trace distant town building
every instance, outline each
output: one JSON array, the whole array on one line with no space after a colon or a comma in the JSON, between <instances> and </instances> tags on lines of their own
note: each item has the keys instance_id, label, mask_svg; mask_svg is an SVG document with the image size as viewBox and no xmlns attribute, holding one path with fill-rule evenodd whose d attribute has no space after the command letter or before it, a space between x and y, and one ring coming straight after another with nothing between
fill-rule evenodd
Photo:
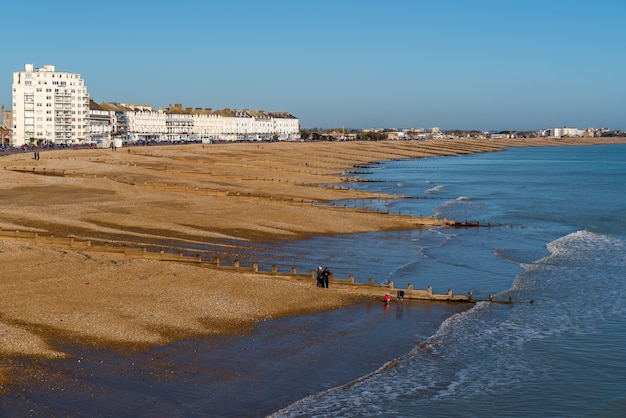
<instances>
[{"instance_id":1,"label":"distant town building","mask_svg":"<svg viewBox=\"0 0 626 418\"><path fill-rule=\"evenodd\" d=\"M204 109L200 108L196 108L193 112L193 134L201 141L207 143L217 140L219 140L224 123L222 115L212 111L211 108Z\"/></svg>"},{"instance_id":2,"label":"distant town building","mask_svg":"<svg viewBox=\"0 0 626 418\"><path fill-rule=\"evenodd\" d=\"M166 130L167 128L166 140L172 142L186 141L194 137L193 130L194 121L191 109L187 109L183 110L182 105L176 105L173 107L171 106L165 110L166 116Z\"/></svg>"},{"instance_id":3,"label":"distant town building","mask_svg":"<svg viewBox=\"0 0 626 418\"><path fill-rule=\"evenodd\" d=\"M2 120L0 125L0 129L2 129L1 133L0 144L2 146L8 145L10 142L11 135L13 123L13 114L12 110L6 109L4 105L2 105Z\"/></svg>"},{"instance_id":4,"label":"distant town building","mask_svg":"<svg viewBox=\"0 0 626 418\"><path fill-rule=\"evenodd\" d=\"M111 145L112 134L115 117L114 111L103 108L92 100L90 100L89 111L89 118L90 138L89 142L98 146L99 147L110 147Z\"/></svg>"},{"instance_id":5,"label":"distant town building","mask_svg":"<svg viewBox=\"0 0 626 418\"><path fill-rule=\"evenodd\" d=\"M2 119L0 124L6 128L11 128L13 124L13 114L12 110L8 109L7 110L3 104L2 107Z\"/></svg>"},{"instance_id":6,"label":"distant town building","mask_svg":"<svg viewBox=\"0 0 626 418\"><path fill-rule=\"evenodd\" d=\"M566 126L562 128L550 128L545 131L545 136L553 137L557 138L566 137L582 137L585 131L580 129L574 128L570 128Z\"/></svg>"},{"instance_id":7,"label":"distant town building","mask_svg":"<svg viewBox=\"0 0 626 418\"><path fill-rule=\"evenodd\" d=\"M79 74L55 71L55 65L45 65L41 68L34 68L33 64L25 64L24 71L13 72L12 96L13 116L11 145L20 146L25 144L36 143L74 144L81 143L90 139L89 123L89 97L86 86Z\"/></svg>"},{"instance_id":8,"label":"distant town building","mask_svg":"<svg viewBox=\"0 0 626 418\"><path fill-rule=\"evenodd\" d=\"M163 141L167 140L167 135L168 131L166 119L167 115L162 109L154 110L151 105L116 103L100 103L100 108L110 111L112 114L111 140L115 146L121 146L125 143L137 143ZM105 143L103 143L104 148L110 146Z\"/></svg>"},{"instance_id":9,"label":"distant town building","mask_svg":"<svg viewBox=\"0 0 626 418\"><path fill-rule=\"evenodd\" d=\"M497 139L513 138L514 136L513 134L509 133L491 133L489 136L490 138Z\"/></svg>"},{"instance_id":10,"label":"distant town building","mask_svg":"<svg viewBox=\"0 0 626 418\"><path fill-rule=\"evenodd\" d=\"M6 146L10 143L11 131L7 128L6 128L2 125L0 125L0 146Z\"/></svg>"},{"instance_id":11,"label":"distant town building","mask_svg":"<svg viewBox=\"0 0 626 418\"><path fill-rule=\"evenodd\" d=\"M112 132L112 138L118 138L123 143L156 142L182 142L247 141L290 140L300 139L300 131L299 120L287 112L267 112L262 111L225 109L221 110L183 108L181 104L170 105L168 108L155 110L149 105L138 105L119 103L102 103L99 107L114 112Z\"/></svg>"}]
</instances>

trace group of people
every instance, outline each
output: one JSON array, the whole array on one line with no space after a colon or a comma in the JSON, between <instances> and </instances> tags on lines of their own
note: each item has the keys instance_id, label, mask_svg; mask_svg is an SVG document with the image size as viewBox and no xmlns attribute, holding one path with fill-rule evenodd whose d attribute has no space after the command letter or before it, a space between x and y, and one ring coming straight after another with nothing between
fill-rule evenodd
<instances>
[{"instance_id":1,"label":"group of people","mask_svg":"<svg viewBox=\"0 0 626 418\"><path fill-rule=\"evenodd\" d=\"M329 288L329 281L331 273L328 267L319 266L317 270L316 276L317 282L317 287L325 288ZM397 290L397 303L403 303L404 301L405 292L402 290ZM383 299L384 305L388 307L392 300L390 293L386 293Z\"/></svg>"},{"instance_id":2,"label":"group of people","mask_svg":"<svg viewBox=\"0 0 626 418\"><path fill-rule=\"evenodd\" d=\"M331 273L328 267L323 268L322 266L319 266L317 272L317 287L328 288L329 286L329 280Z\"/></svg>"},{"instance_id":3,"label":"group of people","mask_svg":"<svg viewBox=\"0 0 626 418\"><path fill-rule=\"evenodd\" d=\"M404 302L404 298L405 292L402 290L398 290L397 293L397 302L400 303ZM386 306L389 305L392 299L390 293L386 293L383 299L383 301Z\"/></svg>"}]
</instances>

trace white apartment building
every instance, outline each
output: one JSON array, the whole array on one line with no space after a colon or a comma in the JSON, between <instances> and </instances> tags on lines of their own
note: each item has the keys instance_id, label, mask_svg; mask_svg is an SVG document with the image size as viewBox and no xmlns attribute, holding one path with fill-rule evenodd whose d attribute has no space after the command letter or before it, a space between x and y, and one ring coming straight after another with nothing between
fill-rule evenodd
<instances>
[{"instance_id":1,"label":"white apartment building","mask_svg":"<svg viewBox=\"0 0 626 418\"><path fill-rule=\"evenodd\" d=\"M182 105L177 105L175 108L170 107L165 113L165 125L167 128L167 135L166 139L171 142L188 141L193 134L193 116L191 112L182 110Z\"/></svg>"},{"instance_id":2,"label":"white apartment building","mask_svg":"<svg viewBox=\"0 0 626 418\"><path fill-rule=\"evenodd\" d=\"M198 109L194 111L192 116L193 120L193 124L192 133L204 143L209 143L220 139L220 138L224 124L223 117L219 114L213 112L209 109L204 110Z\"/></svg>"},{"instance_id":3,"label":"white apartment building","mask_svg":"<svg viewBox=\"0 0 626 418\"><path fill-rule=\"evenodd\" d=\"M216 141L244 141L293 140L300 139L300 128L298 119L287 112L270 112L226 109L215 111L208 109L183 109L181 104L164 109L155 110L149 105L138 105L119 103L103 103L98 106L111 112L112 129L111 140L127 143L150 142L183 142L200 140L205 143ZM93 117L91 123L96 123L97 119ZM106 147L106 141L102 141L102 146Z\"/></svg>"},{"instance_id":4,"label":"white apartment building","mask_svg":"<svg viewBox=\"0 0 626 418\"><path fill-rule=\"evenodd\" d=\"M13 115L13 133L11 145L16 146L33 143L38 144L46 143L53 144L79 144L90 140L89 115L89 95L82 79L79 74L55 71L55 65L45 65L41 68L34 68L33 64L25 64L24 71L13 73L12 95Z\"/></svg>"},{"instance_id":5,"label":"white apartment building","mask_svg":"<svg viewBox=\"0 0 626 418\"><path fill-rule=\"evenodd\" d=\"M273 124L272 132L276 135L278 140L295 140L300 139L300 129L299 120L295 117L287 112L270 112L269 115L272 118Z\"/></svg>"},{"instance_id":6,"label":"white apartment building","mask_svg":"<svg viewBox=\"0 0 626 418\"><path fill-rule=\"evenodd\" d=\"M99 147L110 147L112 138L113 127L115 123L115 112L101 107L91 100L90 99L89 118L90 139L89 142L98 146Z\"/></svg>"},{"instance_id":7,"label":"white apartment building","mask_svg":"<svg viewBox=\"0 0 626 418\"><path fill-rule=\"evenodd\" d=\"M155 110L149 105L134 105L121 103L120 105L123 110L123 117L119 119L124 121L126 127L119 127L118 131L126 130L125 142L141 142L164 141L167 137L168 130L167 125L167 114L161 109Z\"/></svg>"},{"instance_id":8,"label":"white apartment building","mask_svg":"<svg viewBox=\"0 0 626 418\"><path fill-rule=\"evenodd\" d=\"M564 127L562 128L550 128L546 130L546 136L558 138L565 137L582 137L584 134L584 130L579 129L575 128Z\"/></svg>"},{"instance_id":9,"label":"white apartment building","mask_svg":"<svg viewBox=\"0 0 626 418\"><path fill-rule=\"evenodd\" d=\"M249 110L235 110L226 109L215 112L222 117L222 129L218 139L225 141L243 140L248 141L287 140L295 140L300 139L300 129L299 120L295 117L287 112L269 112Z\"/></svg>"}]
</instances>

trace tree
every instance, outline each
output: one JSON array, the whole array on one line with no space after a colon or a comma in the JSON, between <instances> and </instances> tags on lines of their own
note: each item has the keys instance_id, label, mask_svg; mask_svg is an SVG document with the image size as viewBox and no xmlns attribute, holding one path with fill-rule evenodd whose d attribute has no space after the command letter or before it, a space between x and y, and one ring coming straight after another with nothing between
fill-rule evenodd
<instances>
[{"instance_id":1,"label":"tree","mask_svg":"<svg viewBox=\"0 0 626 418\"><path fill-rule=\"evenodd\" d=\"M304 130L300 130L300 135L302 139L307 140L308 140L311 135L308 131Z\"/></svg>"}]
</instances>

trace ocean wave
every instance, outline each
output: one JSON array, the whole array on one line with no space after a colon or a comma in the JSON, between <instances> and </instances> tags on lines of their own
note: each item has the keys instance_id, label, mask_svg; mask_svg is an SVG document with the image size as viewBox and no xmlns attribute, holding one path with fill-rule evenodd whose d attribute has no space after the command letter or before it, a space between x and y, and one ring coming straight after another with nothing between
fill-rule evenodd
<instances>
[{"instance_id":1,"label":"ocean wave","mask_svg":"<svg viewBox=\"0 0 626 418\"><path fill-rule=\"evenodd\" d=\"M542 261L544 262L553 262L556 260L566 258L570 262L582 263L597 262L601 259L602 263L606 263L617 266L626 266L626 259L623 255L626 248L626 243L620 239L599 234L584 230L580 230L547 244L547 249L552 253ZM597 252L599 248L603 249L602 253Z\"/></svg>"},{"instance_id":2,"label":"ocean wave","mask_svg":"<svg viewBox=\"0 0 626 418\"><path fill-rule=\"evenodd\" d=\"M437 193L443 191L446 187L446 185L438 185L425 191L425 194L430 194Z\"/></svg>"},{"instance_id":3,"label":"ocean wave","mask_svg":"<svg viewBox=\"0 0 626 418\"><path fill-rule=\"evenodd\" d=\"M571 359L566 356L562 360L564 347L562 341L572 341L578 354L567 354L575 359L582 358L588 363L597 344L618 344L588 337L597 333L598 324L614 322L626 314L622 296L626 291L623 272L626 265L625 244L623 240L580 230L547 244L550 255L529 263L523 263L524 271L515 280L511 289L496 296L500 298L512 296L516 302L510 306L479 302L471 309L455 315L445 320L434 335L416 345L411 352L352 382L308 397L280 411L272 416L363 416L381 414L392 416L415 416L416 406L427 416L437 416L437 411L449 411L447 403L452 399L456 405L464 405L466 400L493 395L499 398L511 388L541 395L544 389L541 382L550 382L553 375L562 371ZM489 411L483 410L473 410L478 416ZM606 303L607 297L616 303ZM592 362L588 370L596 366Z\"/></svg>"},{"instance_id":4,"label":"ocean wave","mask_svg":"<svg viewBox=\"0 0 626 418\"><path fill-rule=\"evenodd\" d=\"M483 214L487 212L487 205L483 202L481 202L466 196L461 197L447 201L435 208L433 210L436 216L449 219L458 219L462 220L469 219L476 219L483 216Z\"/></svg>"}]
</instances>

